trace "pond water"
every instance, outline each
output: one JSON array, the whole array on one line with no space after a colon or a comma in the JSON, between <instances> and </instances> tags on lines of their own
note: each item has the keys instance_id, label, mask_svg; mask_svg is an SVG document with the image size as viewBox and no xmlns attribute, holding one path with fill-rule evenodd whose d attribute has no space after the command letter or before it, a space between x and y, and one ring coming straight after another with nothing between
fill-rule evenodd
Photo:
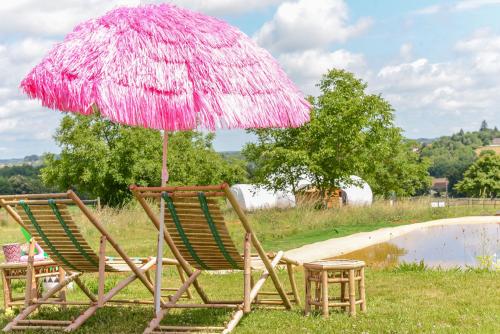
<instances>
[{"instance_id":1,"label":"pond water","mask_svg":"<svg viewBox=\"0 0 500 334\"><path fill-rule=\"evenodd\" d=\"M334 258L347 258L364 260L368 265L378 267L391 267L403 262L407 263L424 261L427 266L447 268L458 267L477 267L481 257L488 257L492 261L497 261L497 256L500 256L500 224L478 224L456 225L436 226L414 231L392 239L390 241L378 244L336 257Z\"/></svg>"}]
</instances>

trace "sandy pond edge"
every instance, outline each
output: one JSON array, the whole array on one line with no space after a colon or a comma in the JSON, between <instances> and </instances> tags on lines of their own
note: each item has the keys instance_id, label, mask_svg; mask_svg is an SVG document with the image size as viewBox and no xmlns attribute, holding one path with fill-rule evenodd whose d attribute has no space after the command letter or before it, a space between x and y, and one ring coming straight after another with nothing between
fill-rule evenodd
<instances>
[{"instance_id":1,"label":"sandy pond edge","mask_svg":"<svg viewBox=\"0 0 500 334\"><path fill-rule=\"evenodd\" d=\"M374 231L358 233L343 237L331 239L302 246L285 252L286 256L301 263L314 261L344 254L379 243L388 241L393 238L400 236L409 232L428 227L458 224L473 224L500 223L500 216L472 216L465 217L442 219L424 222L379 229Z\"/></svg>"}]
</instances>

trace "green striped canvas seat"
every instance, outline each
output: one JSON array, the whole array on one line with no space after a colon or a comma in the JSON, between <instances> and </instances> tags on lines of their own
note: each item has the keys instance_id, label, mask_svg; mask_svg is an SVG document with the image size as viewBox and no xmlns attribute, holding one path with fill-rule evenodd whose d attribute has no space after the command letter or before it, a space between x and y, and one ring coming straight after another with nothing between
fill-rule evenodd
<instances>
[{"instance_id":1,"label":"green striped canvas seat","mask_svg":"<svg viewBox=\"0 0 500 334\"><path fill-rule=\"evenodd\" d=\"M99 258L84 238L74 221L70 212L66 204L59 203L55 200L49 199L46 204L29 204L21 199L16 207L17 211L28 231L39 243L42 247L52 259L61 264L67 272L98 272L98 268ZM106 272L121 271L119 266L115 267L106 263ZM127 271L131 270L126 266Z\"/></svg>"},{"instance_id":2,"label":"green striped canvas seat","mask_svg":"<svg viewBox=\"0 0 500 334\"><path fill-rule=\"evenodd\" d=\"M165 213L165 226L175 242L182 256L195 268L205 270L214 270L243 269L243 259L230 236L217 200L213 198L207 198L203 192L199 192L196 197L171 197L165 191L161 194L165 201L166 206Z\"/></svg>"}]
</instances>

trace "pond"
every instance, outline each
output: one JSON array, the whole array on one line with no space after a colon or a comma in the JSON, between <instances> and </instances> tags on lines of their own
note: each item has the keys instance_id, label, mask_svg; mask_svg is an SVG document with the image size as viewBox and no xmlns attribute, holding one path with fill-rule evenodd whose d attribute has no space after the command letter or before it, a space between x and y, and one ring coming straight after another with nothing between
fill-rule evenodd
<instances>
[{"instance_id":1,"label":"pond","mask_svg":"<svg viewBox=\"0 0 500 334\"><path fill-rule=\"evenodd\" d=\"M498 264L496 255L500 255L500 224L476 224L435 226L413 231L385 242L364 248L335 258L347 258L364 260L368 265L376 267L390 267L404 262L408 263L424 261L427 266L432 267L450 268L457 267L477 267L483 258Z\"/></svg>"}]
</instances>

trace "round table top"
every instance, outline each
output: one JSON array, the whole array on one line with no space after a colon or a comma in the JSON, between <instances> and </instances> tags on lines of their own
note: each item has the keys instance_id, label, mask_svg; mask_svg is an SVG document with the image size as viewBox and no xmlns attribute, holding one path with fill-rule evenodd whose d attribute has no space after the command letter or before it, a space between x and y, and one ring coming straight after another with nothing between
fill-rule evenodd
<instances>
[{"instance_id":1,"label":"round table top","mask_svg":"<svg viewBox=\"0 0 500 334\"><path fill-rule=\"evenodd\" d=\"M304 267L308 269L324 270L345 269L355 269L360 268L365 266L365 262L360 260L344 259L338 259L334 260L323 260L306 263L303 264Z\"/></svg>"}]
</instances>

